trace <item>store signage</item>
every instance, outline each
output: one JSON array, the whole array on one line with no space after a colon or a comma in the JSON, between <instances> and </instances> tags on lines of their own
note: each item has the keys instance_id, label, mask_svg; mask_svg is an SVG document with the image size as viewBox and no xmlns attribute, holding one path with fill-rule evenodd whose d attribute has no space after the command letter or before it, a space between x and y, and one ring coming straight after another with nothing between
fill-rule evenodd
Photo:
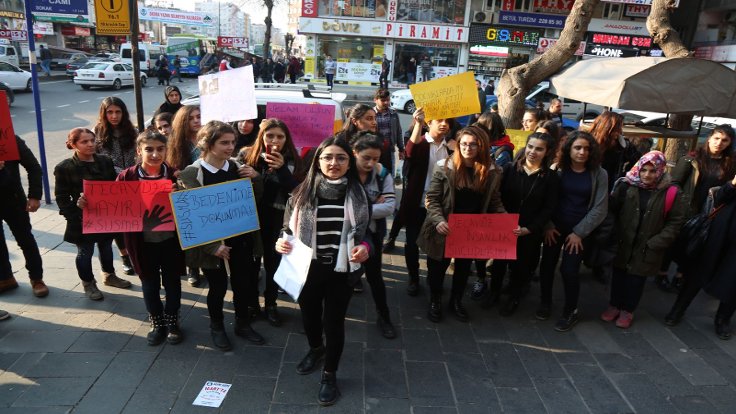
<instances>
[{"instance_id":1,"label":"store signage","mask_svg":"<svg viewBox=\"0 0 736 414\"><path fill-rule=\"evenodd\" d=\"M362 36L381 37L384 30L385 22L379 22L351 20L312 18L299 18L299 33L338 34L357 36Z\"/></svg>"},{"instance_id":2,"label":"store signage","mask_svg":"<svg viewBox=\"0 0 736 414\"><path fill-rule=\"evenodd\" d=\"M162 9L142 7L138 12L140 20L156 21L169 23L202 26L212 26L214 20L206 13L189 12L166 9Z\"/></svg>"},{"instance_id":3,"label":"store signage","mask_svg":"<svg viewBox=\"0 0 736 414\"><path fill-rule=\"evenodd\" d=\"M559 39L553 38L540 38L536 51L537 54L542 54L544 53L557 43ZM583 56L587 42L581 41L578 48L574 54L574 55L579 56Z\"/></svg>"},{"instance_id":4,"label":"store signage","mask_svg":"<svg viewBox=\"0 0 736 414\"><path fill-rule=\"evenodd\" d=\"M24 13L14 11L6 10L0 10L0 17L5 17L15 19L24 19L25 17Z\"/></svg>"},{"instance_id":5,"label":"store signage","mask_svg":"<svg viewBox=\"0 0 736 414\"><path fill-rule=\"evenodd\" d=\"M74 15L88 15L88 5L87 0L35 0L31 2L31 11L34 13L39 12Z\"/></svg>"},{"instance_id":6,"label":"store signage","mask_svg":"<svg viewBox=\"0 0 736 414\"><path fill-rule=\"evenodd\" d=\"M534 11L539 12L565 13L569 12L572 8L575 1L573 0L534 0Z\"/></svg>"},{"instance_id":7,"label":"store signage","mask_svg":"<svg viewBox=\"0 0 736 414\"><path fill-rule=\"evenodd\" d=\"M388 5L388 20L391 21L395 21L397 17L398 4L398 0L389 0Z\"/></svg>"},{"instance_id":8,"label":"store signage","mask_svg":"<svg viewBox=\"0 0 736 414\"><path fill-rule=\"evenodd\" d=\"M470 54L497 57L508 57L509 53L509 48L505 47L480 45L475 45L470 47Z\"/></svg>"},{"instance_id":9,"label":"store signage","mask_svg":"<svg viewBox=\"0 0 736 414\"><path fill-rule=\"evenodd\" d=\"M540 33L533 30L516 29L487 25L475 25L471 25L469 38L471 44L491 44L511 45L538 46Z\"/></svg>"},{"instance_id":10,"label":"store signage","mask_svg":"<svg viewBox=\"0 0 736 414\"><path fill-rule=\"evenodd\" d=\"M390 22L385 24L385 28L382 36L402 39L425 40L455 42L467 42L468 38L468 31L466 27L460 26L447 26L419 24L397 23Z\"/></svg>"},{"instance_id":11,"label":"store signage","mask_svg":"<svg viewBox=\"0 0 736 414\"><path fill-rule=\"evenodd\" d=\"M61 34L67 36L90 36L91 34L90 29L76 26L63 26L61 29Z\"/></svg>"},{"instance_id":12,"label":"store signage","mask_svg":"<svg viewBox=\"0 0 736 414\"><path fill-rule=\"evenodd\" d=\"M613 3L633 4L638 5L650 5L652 4L652 0L603 0L604 2ZM681 0L675 0L674 8L675 7L679 7L679 1Z\"/></svg>"},{"instance_id":13,"label":"store signage","mask_svg":"<svg viewBox=\"0 0 736 414\"><path fill-rule=\"evenodd\" d=\"M53 35L54 33L53 23L47 22L34 22L33 25L33 34L48 35Z\"/></svg>"},{"instance_id":14,"label":"store signage","mask_svg":"<svg viewBox=\"0 0 736 414\"><path fill-rule=\"evenodd\" d=\"M585 50L585 55L588 55L598 57L634 57L639 55L639 49L627 47L612 46L608 46L593 44L587 44Z\"/></svg>"},{"instance_id":15,"label":"store signage","mask_svg":"<svg viewBox=\"0 0 736 414\"><path fill-rule=\"evenodd\" d=\"M611 20L593 18L588 26L587 32L611 33L629 35L649 35L645 22Z\"/></svg>"},{"instance_id":16,"label":"store signage","mask_svg":"<svg viewBox=\"0 0 736 414\"><path fill-rule=\"evenodd\" d=\"M99 35L130 35L131 31L130 25L129 2L126 0L95 0L95 14L97 19L96 26L96 33Z\"/></svg>"},{"instance_id":17,"label":"store signage","mask_svg":"<svg viewBox=\"0 0 736 414\"><path fill-rule=\"evenodd\" d=\"M0 30L0 39L8 39L12 41L28 41L27 30Z\"/></svg>"},{"instance_id":18,"label":"store signage","mask_svg":"<svg viewBox=\"0 0 736 414\"><path fill-rule=\"evenodd\" d=\"M644 36L633 36L604 33L588 33L587 38L590 43L605 45L609 45L628 46L644 48L650 48L652 44L652 38Z\"/></svg>"},{"instance_id":19,"label":"store signage","mask_svg":"<svg viewBox=\"0 0 736 414\"><path fill-rule=\"evenodd\" d=\"M335 34L351 36L363 36L383 38L409 39L414 40L436 42L454 42L465 43L468 39L468 27L424 24L417 24L360 20L309 18L299 18L299 34Z\"/></svg>"},{"instance_id":20,"label":"store signage","mask_svg":"<svg viewBox=\"0 0 736 414\"><path fill-rule=\"evenodd\" d=\"M354 81L378 83L381 71L381 64L361 63L337 62L337 69L335 79L341 81Z\"/></svg>"},{"instance_id":21,"label":"store signage","mask_svg":"<svg viewBox=\"0 0 736 414\"><path fill-rule=\"evenodd\" d=\"M317 17L317 13L318 9L317 0L302 0L302 12L301 17Z\"/></svg>"},{"instance_id":22,"label":"store signage","mask_svg":"<svg viewBox=\"0 0 736 414\"><path fill-rule=\"evenodd\" d=\"M332 22L326 21L322 23L322 29L327 32L331 31L347 33L360 33L360 23L353 22L349 21L341 21L343 22L337 21Z\"/></svg>"},{"instance_id":23,"label":"store signage","mask_svg":"<svg viewBox=\"0 0 736 414\"><path fill-rule=\"evenodd\" d=\"M644 5L635 5L627 4L624 10L624 16L629 17L649 17L651 7Z\"/></svg>"},{"instance_id":24,"label":"store signage","mask_svg":"<svg viewBox=\"0 0 736 414\"><path fill-rule=\"evenodd\" d=\"M217 41L217 46L220 47L246 48L248 48L248 39L239 37L232 37L218 36Z\"/></svg>"},{"instance_id":25,"label":"store signage","mask_svg":"<svg viewBox=\"0 0 736 414\"><path fill-rule=\"evenodd\" d=\"M79 23L85 23L90 24L89 17L88 15L83 16L81 15L73 16L75 15L64 15L49 13L33 13L33 16L36 21L51 22Z\"/></svg>"},{"instance_id":26,"label":"store signage","mask_svg":"<svg viewBox=\"0 0 736 414\"><path fill-rule=\"evenodd\" d=\"M503 0L502 9L504 11L512 11L514 10L515 0Z\"/></svg>"},{"instance_id":27,"label":"store signage","mask_svg":"<svg viewBox=\"0 0 736 414\"><path fill-rule=\"evenodd\" d=\"M499 14L499 23L520 26L547 28L563 29L567 17L560 15L553 15L533 13L515 12L511 12L501 11Z\"/></svg>"},{"instance_id":28,"label":"store signage","mask_svg":"<svg viewBox=\"0 0 736 414\"><path fill-rule=\"evenodd\" d=\"M702 46L696 48L694 56L697 58L708 59L717 62L731 62L736 61L736 45L727 45L723 46Z\"/></svg>"}]
</instances>

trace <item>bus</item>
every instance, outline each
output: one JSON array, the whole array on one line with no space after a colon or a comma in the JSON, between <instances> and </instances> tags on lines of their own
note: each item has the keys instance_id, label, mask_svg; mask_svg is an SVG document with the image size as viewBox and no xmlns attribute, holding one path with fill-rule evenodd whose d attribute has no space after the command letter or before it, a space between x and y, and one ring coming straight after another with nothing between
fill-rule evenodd
<instances>
[{"instance_id":1,"label":"bus","mask_svg":"<svg viewBox=\"0 0 736 414\"><path fill-rule=\"evenodd\" d=\"M200 60L208 54L214 54L216 50L217 40L196 35L175 35L168 38L168 42L166 48L166 54L169 61L170 70L173 70L173 65L174 59L178 59L181 64L181 75L199 76L200 72Z\"/></svg>"}]
</instances>

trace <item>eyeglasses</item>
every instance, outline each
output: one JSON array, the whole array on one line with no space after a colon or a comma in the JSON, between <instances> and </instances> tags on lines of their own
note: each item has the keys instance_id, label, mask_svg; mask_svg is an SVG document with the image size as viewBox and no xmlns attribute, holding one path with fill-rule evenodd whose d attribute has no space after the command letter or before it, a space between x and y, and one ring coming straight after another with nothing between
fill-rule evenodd
<instances>
[{"instance_id":1,"label":"eyeglasses","mask_svg":"<svg viewBox=\"0 0 736 414\"><path fill-rule=\"evenodd\" d=\"M333 162L334 161L339 164L344 164L348 163L350 158L348 156L344 155L332 156L334 155L324 155L326 156L321 156L320 155L319 160L329 164Z\"/></svg>"},{"instance_id":2,"label":"eyeglasses","mask_svg":"<svg viewBox=\"0 0 736 414\"><path fill-rule=\"evenodd\" d=\"M460 147L465 148L478 148L479 144L477 143L465 143L463 142L459 144Z\"/></svg>"}]
</instances>

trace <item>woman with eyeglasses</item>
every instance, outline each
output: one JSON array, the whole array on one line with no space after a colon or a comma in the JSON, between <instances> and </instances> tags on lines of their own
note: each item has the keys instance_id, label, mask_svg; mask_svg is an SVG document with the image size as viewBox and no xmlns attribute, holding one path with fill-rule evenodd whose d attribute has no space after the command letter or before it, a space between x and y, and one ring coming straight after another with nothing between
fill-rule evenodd
<instances>
[{"instance_id":1,"label":"woman with eyeglasses","mask_svg":"<svg viewBox=\"0 0 736 414\"><path fill-rule=\"evenodd\" d=\"M445 238L452 230L448 224L450 214L470 214L505 213L499 190L501 181L501 171L492 160L488 146L489 139L485 130L477 125L461 129L457 134L458 148L451 156L437 162L426 197L427 215L421 229L418 244L427 254L428 281L431 297L428 316L431 321L438 322L442 319L442 309L441 300L445 273L452 258L445 258ZM461 259L456 257L449 306L456 319L462 322L468 321L469 317L462 303L462 299L474 259Z\"/></svg>"},{"instance_id":2,"label":"woman with eyeglasses","mask_svg":"<svg viewBox=\"0 0 736 414\"><path fill-rule=\"evenodd\" d=\"M352 151L344 139L333 137L322 142L317 149L304 182L295 189L288 203L284 217L284 231L313 249L306 282L298 299L304 326L310 349L296 369L298 374L306 375L319 368L320 361L325 360L318 397L319 404L325 406L334 404L339 396L336 375L345 340L345 317L352 294L355 281L360 275L361 263L368 260L371 249L368 227L371 219L371 207L366 192L359 179ZM289 255L293 244L286 238L279 238L276 243L276 252Z\"/></svg>"}]
</instances>

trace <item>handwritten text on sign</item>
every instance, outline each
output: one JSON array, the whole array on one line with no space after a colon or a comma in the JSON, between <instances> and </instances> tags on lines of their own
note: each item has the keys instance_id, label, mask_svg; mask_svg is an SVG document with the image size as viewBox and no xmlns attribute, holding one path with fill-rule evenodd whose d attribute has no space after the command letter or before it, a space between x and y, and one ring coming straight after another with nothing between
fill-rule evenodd
<instances>
[{"instance_id":1,"label":"handwritten text on sign","mask_svg":"<svg viewBox=\"0 0 736 414\"><path fill-rule=\"evenodd\" d=\"M168 180L118 181L89 181L85 180L83 184L85 198L87 199L87 206L83 211L83 234L152 231L171 231L175 229L171 215L171 208L168 196L172 189L172 182Z\"/></svg>"},{"instance_id":2,"label":"handwritten text on sign","mask_svg":"<svg viewBox=\"0 0 736 414\"><path fill-rule=\"evenodd\" d=\"M449 76L443 78L411 85L410 88L416 107L423 107L426 120L452 118L480 112L480 104L473 71Z\"/></svg>"},{"instance_id":3,"label":"handwritten text on sign","mask_svg":"<svg viewBox=\"0 0 736 414\"><path fill-rule=\"evenodd\" d=\"M14 131L7 98L5 91L0 91L0 160L4 161L13 160L19 160L20 158Z\"/></svg>"},{"instance_id":4,"label":"handwritten text on sign","mask_svg":"<svg viewBox=\"0 0 736 414\"><path fill-rule=\"evenodd\" d=\"M276 118L282 120L288 127L296 147L316 147L325 139L332 135L333 127L335 116L335 107L331 105L311 104L302 104L267 102L266 114L267 118Z\"/></svg>"},{"instance_id":5,"label":"handwritten text on sign","mask_svg":"<svg viewBox=\"0 0 736 414\"><path fill-rule=\"evenodd\" d=\"M208 75L198 76L200 99L201 121L202 125L211 120L216 120L227 122L258 118L255 90L252 65Z\"/></svg>"},{"instance_id":6,"label":"handwritten text on sign","mask_svg":"<svg viewBox=\"0 0 736 414\"><path fill-rule=\"evenodd\" d=\"M450 258L506 259L511 260L516 260L516 245L517 237L513 234L513 230L518 227L519 214L450 214L449 221L450 232L446 239L445 246L445 257Z\"/></svg>"},{"instance_id":7,"label":"handwritten text on sign","mask_svg":"<svg viewBox=\"0 0 736 414\"><path fill-rule=\"evenodd\" d=\"M223 183L195 188L190 190L178 191L170 195L176 224L182 249L190 248L254 231L259 229L259 224L253 188L250 179L241 179Z\"/></svg>"}]
</instances>

